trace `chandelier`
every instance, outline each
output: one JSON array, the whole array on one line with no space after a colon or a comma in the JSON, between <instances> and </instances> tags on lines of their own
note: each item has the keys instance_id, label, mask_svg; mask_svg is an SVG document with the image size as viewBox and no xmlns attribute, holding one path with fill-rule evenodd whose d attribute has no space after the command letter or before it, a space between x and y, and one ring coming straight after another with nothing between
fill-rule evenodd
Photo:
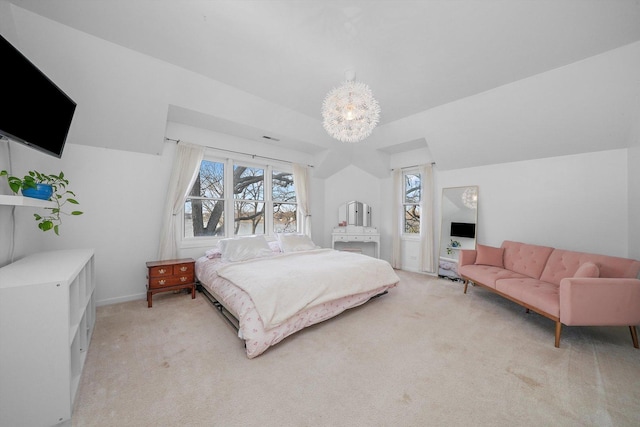
<instances>
[{"instance_id":1,"label":"chandelier","mask_svg":"<svg viewBox=\"0 0 640 427\"><path fill-rule=\"evenodd\" d=\"M369 136L379 121L380 107L369 88L366 84L355 81L355 71L349 70L345 73L346 81L341 86L333 89L327 94L322 105L323 125L326 131L334 138L340 141L352 143L360 141Z\"/></svg>"}]
</instances>

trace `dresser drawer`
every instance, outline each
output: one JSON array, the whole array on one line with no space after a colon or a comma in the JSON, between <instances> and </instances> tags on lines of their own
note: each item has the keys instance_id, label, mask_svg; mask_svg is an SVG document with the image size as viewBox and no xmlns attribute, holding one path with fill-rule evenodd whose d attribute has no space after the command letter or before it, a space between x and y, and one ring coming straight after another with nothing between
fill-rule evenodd
<instances>
[{"instance_id":1,"label":"dresser drawer","mask_svg":"<svg viewBox=\"0 0 640 427\"><path fill-rule=\"evenodd\" d=\"M183 263L185 264L166 265L151 267L149 269L149 277L165 277L175 275L181 275L190 274L192 275L194 271L194 267L193 263Z\"/></svg>"},{"instance_id":2,"label":"dresser drawer","mask_svg":"<svg viewBox=\"0 0 640 427\"><path fill-rule=\"evenodd\" d=\"M149 277L149 286L152 288L158 288L177 285L182 284L188 284L194 282L192 274L187 274L183 275L162 277Z\"/></svg>"},{"instance_id":3,"label":"dresser drawer","mask_svg":"<svg viewBox=\"0 0 640 427\"><path fill-rule=\"evenodd\" d=\"M188 274L193 275L194 271L194 264L192 263L185 263L183 264L177 264L173 266L173 274L176 275L183 275Z\"/></svg>"}]
</instances>

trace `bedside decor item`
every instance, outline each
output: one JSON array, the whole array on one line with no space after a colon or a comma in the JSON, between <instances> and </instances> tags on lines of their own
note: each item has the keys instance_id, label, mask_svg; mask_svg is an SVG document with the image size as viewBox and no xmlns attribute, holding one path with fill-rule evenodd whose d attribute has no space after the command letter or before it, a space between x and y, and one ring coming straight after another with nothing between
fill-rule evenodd
<instances>
[{"instance_id":1,"label":"bedside decor item","mask_svg":"<svg viewBox=\"0 0 640 427\"><path fill-rule=\"evenodd\" d=\"M50 200L55 205L52 207L43 207L51 212L47 215L34 214L34 218L38 223L38 228L44 231L53 230L56 235L59 235L59 227L62 222L61 214L75 216L84 214L80 211L72 211L68 213L63 211L62 207L68 203L78 205L75 194L66 188L69 182L64 176L62 170L58 175L52 174L44 174L34 170L29 172L22 179L18 177L9 175L6 170L1 170L0 176L6 176L9 186L14 193L21 191L24 196L31 197L43 200Z\"/></svg>"},{"instance_id":2,"label":"bedside decor item","mask_svg":"<svg viewBox=\"0 0 640 427\"><path fill-rule=\"evenodd\" d=\"M380 107L369 88L366 84L355 81L355 71L348 69L345 73L345 81L342 86L332 89L325 98L322 106L323 124L326 131L334 138L343 142L358 142L369 136L379 121Z\"/></svg>"}]
</instances>

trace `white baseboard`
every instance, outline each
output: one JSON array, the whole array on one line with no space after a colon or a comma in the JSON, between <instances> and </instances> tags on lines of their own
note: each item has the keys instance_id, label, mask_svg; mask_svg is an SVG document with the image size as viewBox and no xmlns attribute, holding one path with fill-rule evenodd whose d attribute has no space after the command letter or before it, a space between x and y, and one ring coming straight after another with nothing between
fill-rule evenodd
<instances>
[{"instance_id":1,"label":"white baseboard","mask_svg":"<svg viewBox=\"0 0 640 427\"><path fill-rule=\"evenodd\" d=\"M138 300L146 300L146 292L142 293L122 297L112 298L101 300L96 301L96 306L101 306L114 304L131 301Z\"/></svg>"}]
</instances>

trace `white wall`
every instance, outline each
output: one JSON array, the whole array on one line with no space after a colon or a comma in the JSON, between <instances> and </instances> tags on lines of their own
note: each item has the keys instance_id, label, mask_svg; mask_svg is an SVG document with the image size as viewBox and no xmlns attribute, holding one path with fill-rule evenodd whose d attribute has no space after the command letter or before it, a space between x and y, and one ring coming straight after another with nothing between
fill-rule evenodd
<instances>
[{"instance_id":1,"label":"white wall","mask_svg":"<svg viewBox=\"0 0 640 427\"><path fill-rule=\"evenodd\" d=\"M67 144L62 159L53 158L21 145L12 143L13 170L15 174L23 174L31 169L54 173L63 171L70 183L68 188L75 192L80 205L73 207L84 212L82 216L64 217L58 237L51 231L44 233L38 229L32 215L37 208L16 207L15 259L33 252L71 248L94 248L96 256L96 298L99 304L142 298L146 295L146 261L154 260L157 254L162 210L176 144L167 143L161 156Z\"/></svg>"},{"instance_id":2,"label":"white wall","mask_svg":"<svg viewBox=\"0 0 640 427\"><path fill-rule=\"evenodd\" d=\"M479 185L478 208L478 243L499 247L503 240L512 240L573 250L617 256L628 256L628 216L627 149L608 151L486 166L438 172L439 195L442 188L472 185ZM439 213L439 197L436 201Z\"/></svg>"}]
</instances>

